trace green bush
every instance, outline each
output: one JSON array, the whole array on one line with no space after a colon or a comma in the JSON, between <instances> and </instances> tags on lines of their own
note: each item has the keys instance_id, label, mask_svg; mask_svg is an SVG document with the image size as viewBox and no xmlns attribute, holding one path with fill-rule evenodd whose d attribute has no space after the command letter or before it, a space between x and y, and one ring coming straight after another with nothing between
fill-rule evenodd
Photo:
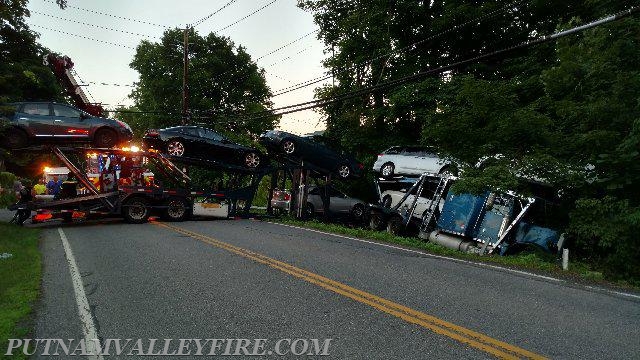
<instances>
[{"instance_id":1,"label":"green bush","mask_svg":"<svg viewBox=\"0 0 640 360\"><path fill-rule=\"evenodd\" d=\"M18 178L13 174L8 172L0 172L0 185L1 187L6 189L7 188L12 189L14 181Z\"/></svg>"},{"instance_id":2,"label":"green bush","mask_svg":"<svg viewBox=\"0 0 640 360\"><path fill-rule=\"evenodd\" d=\"M621 200L611 197L606 197L602 199L582 199L577 201L575 210L570 213L571 222L567 230L577 255L601 268L609 277L628 281L632 283L640 283L640 236L640 207L632 207L628 200Z\"/></svg>"}]
</instances>

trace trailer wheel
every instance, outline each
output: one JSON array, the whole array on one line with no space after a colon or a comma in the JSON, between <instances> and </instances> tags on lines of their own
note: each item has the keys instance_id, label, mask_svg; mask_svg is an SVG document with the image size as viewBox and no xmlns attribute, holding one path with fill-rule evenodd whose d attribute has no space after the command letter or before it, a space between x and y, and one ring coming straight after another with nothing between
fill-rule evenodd
<instances>
[{"instance_id":1,"label":"trailer wheel","mask_svg":"<svg viewBox=\"0 0 640 360\"><path fill-rule=\"evenodd\" d=\"M387 232L392 235L395 236L401 236L403 233L404 225L404 221L401 217L397 216L393 216L389 221L387 225Z\"/></svg>"},{"instance_id":2,"label":"trailer wheel","mask_svg":"<svg viewBox=\"0 0 640 360\"><path fill-rule=\"evenodd\" d=\"M162 217L164 220L174 222L182 222L188 217L189 211L187 202L183 199L177 197L173 197L168 199L165 203L166 209L163 210Z\"/></svg>"},{"instance_id":3,"label":"trailer wheel","mask_svg":"<svg viewBox=\"0 0 640 360\"><path fill-rule=\"evenodd\" d=\"M315 215L315 209L312 203L308 202L305 206L304 208L304 212L303 212L305 219L312 219Z\"/></svg>"},{"instance_id":4,"label":"trailer wheel","mask_svg":"<svg viewBox=\"0 0 640 360\"><path fill-rule=\"evenodd\" d=\"M146 222L150 215L149 202L147 199L140 197L129 198L123 205L122 208L122 212L126 222L131 223L137 224Z\"/></svg>"},{"instance_id":5,"label":"trailer wheel","mask_svg":"<svg viewBox=\"0 0 640 360\"><path fill-rule=\"evenodd\" d=\"M372 213L370 217L369 225L370 229L377 231L380 231L384 229L386 225L386 221L384 219L383 215L380 213Z\"/></svg>"}]
</instances>

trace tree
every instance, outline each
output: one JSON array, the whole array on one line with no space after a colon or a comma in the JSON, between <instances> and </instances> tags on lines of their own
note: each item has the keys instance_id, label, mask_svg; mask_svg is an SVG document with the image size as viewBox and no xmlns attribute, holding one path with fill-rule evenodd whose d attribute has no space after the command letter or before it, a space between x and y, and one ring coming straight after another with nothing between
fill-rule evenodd
<instances>
[{"instance_id":1,"label":"tree","mask_svg":"<svg viewBox=\"0 0 640 360\"><path fill-rule=\"evenodd\" d=\"M189 36L189 106L194 122L202 123L220 130L246 135L255 135L273 127L276 120L275 116L270 115L269 108L273 106L269 99L271 95L264 76L264 71L259 69L242 46L236 46L227 38L211 34L203 36L192 30ZM183 60L183 31L179 29L165 31L162 40L157 44L145 40L137 48L131 67L139 72L140 80L132 94L137 109L155 111L163 114L134 114L133 124L160 127L180 124L180 110L182 106Z\"/></svg>"},{"instance_id":2,"label":"tree","mask_svg":"<svg viewBox=\"0 0 640 360\"><path fill-rule=\"evenodd\" d=\"M25 18L30 15L27 9L27 0L4 1L0 13L0 102L27 100L61 100L61 90L52 72L44 65L42 60L44 55L49 51L37 43L37 34L31 31L25 22Z\"/></svg>"}]
</instances>

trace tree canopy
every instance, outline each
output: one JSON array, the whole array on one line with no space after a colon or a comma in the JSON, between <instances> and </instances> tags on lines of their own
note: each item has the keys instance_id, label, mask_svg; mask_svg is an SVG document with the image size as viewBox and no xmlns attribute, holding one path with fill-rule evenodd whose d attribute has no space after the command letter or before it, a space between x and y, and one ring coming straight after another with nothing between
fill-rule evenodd
<instances>
[{"instance_id":1,"label":"tree canopy","mask_svg":"<svg viewBox=\"0 0 640 360\"><path fill-rule=\"evenodd\" d=\"M3 2L0 11L0 102L24 100L62 100L61 90L55 77L49 68L43 65L43 56L49 51L37 42L37 34L31 31L24 19L30 15L27 9L28 0L12 0Z\"/></svg>"},{"instance_id":2,"label":"tree canopy","mask_svg":"<svg viewBox=\"0 0 640 360\"><path fill-rule=\"evenodd\" d=\"M220 130L247 135L254 135L273 127L276 117L270 116L257 118L256 114L269 114L271 90L267 87L263 71L254 62L242 46L237 46L227 38L211 33L203 37L192 30L189 35L189 106L193 123L202 123ZM173 29L165 32L160 42L154 43L145 40L138 46L131 67L140 73L140 80L132 94L137 110L152 110L163 114L125 115L140 129L173 125L179 125L181 120L183 72L183 30Z\"/></svg>"}]
</instances>

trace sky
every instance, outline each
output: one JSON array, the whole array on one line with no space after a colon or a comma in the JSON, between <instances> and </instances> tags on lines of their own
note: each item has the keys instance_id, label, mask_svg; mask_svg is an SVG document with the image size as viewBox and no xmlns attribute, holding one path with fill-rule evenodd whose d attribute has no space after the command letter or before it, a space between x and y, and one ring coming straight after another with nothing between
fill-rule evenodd
<instances>
[{"instance_id":1,"label":"sky","mask_svg":"<svg viewBox=\"0 0 640 360\"><path fill-rule=\"evenodd\" d=\"M228 6L194 28L202 35L212 32L228 37L237 45L242 45L254 60L316 30L312 15L297 7L295 0L185 0L181 1L159 0L68 0L68 7L63 11L56 5L55 0L30 0L28 7L31 13L28 23L32 30L40 34L40 43L54 52L69 56L74 62L74 68L83 84L89 84L83 88L91 100L105 104L105 108L113 108L117 105L132 105L133 101L126 96L132 91L131 85L138 80L138 73L128 66L135 53L135 47L143 39L159 41L165 27L183 27L187 24L193 24L232 1ZM325 57L322 42L317 39L317 33L313 33L279 51L258 60L258 66L265 69L267 84L275 94L278 90L327 74L320 63ZM309 133L324 128L320 115L312 110L282 116L280 129L299 134ZM274 106L279 107L313 100L313 90L321 83L273 98ZM228 28L224 28L263 7L264 9ZM101 83L122 85L101 85Z\"/></svg>"}]
</instances>

